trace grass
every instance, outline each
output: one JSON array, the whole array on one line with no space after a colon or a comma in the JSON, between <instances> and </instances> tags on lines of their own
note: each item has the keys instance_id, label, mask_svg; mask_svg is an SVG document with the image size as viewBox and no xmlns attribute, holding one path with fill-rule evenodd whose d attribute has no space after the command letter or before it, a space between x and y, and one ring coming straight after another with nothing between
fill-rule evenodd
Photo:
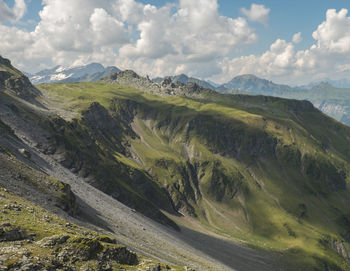
<instances>
[{"instance_id":1,"label":"grass","mask_svg":"<svg viewBox=\"0 0 350 271\"><path fill-rule=\"evenodd\" d=\"M161 97L122 86L99 82L94 83L48 84L39 86L42 91L66 110L82 113L93 101L97 101L113 114L119 114L111 109L112 101L133 101L132 111L135 116L131 125L137 136L124 135L120 140L127 141L138 160L111 150L119 162L150 174L154 183L161 188L165 188L177 207L193 216L208 230L240 240L253 247L274 252L281 252L284 264L296 259L297 264L318 268L323 260L329 266L340 266L345 270L350 270L345 261L330 247L319 246L319 240L325 235L330 235L333 239L346 241L343 234L349 230L349 226L339 222L339 218L350 213L349 190L334 188L334 183L340 180L348 184L350 173L350 129L340 124L304 103L269 97L255 96L211 94L201 99L178 97ZM239 183L238 191L234 191Z\"/></svg>"},{"instance_id":2,"label":"grass","mask_svg":"<svg viewBox=\"0 0 350 271\"><path fill-rule=\"evenodd\" d=\"M6 267L16 266L21 260L22 256L29 251L29 256L45 266L51 266L46 260L56 253L54 251L60 251L64 249L73 249L82 252L89 249L88 245L92 242L99 242L103 250L110 248L118 248L123 246L116 244L105 243L106 240L112 240L110 237L79 226L71 223L67 227L67 221L29 201L5 190L0 187L0 206L2 206L0 210L0 219L1 223L9 223L13 226L20 226L29 234L34 234L35 242L25 240L12 242L2 242L0 250L4 260L3 265ZM138 255L138 264L134 265L129 265L112 263L113 270L146 270L157 265L158 261ZM44 238L55 236L66 236L70 236L67 242L61 245L56 245L52 247L44 247L38 242ZM97 267L98 263L96 259L85 260L79 259L79 254L76 254L77 258L75 262L70 264L71 270L79 270L83 266ZM3 206L13 204L21 207L21 211L4 209ZM172 270L184 270L184 267L174 266L170 266ZM5 252L7 247L12 247L12 252ZM161 265L165 268L165 263Z\"/></svg>"}]
</instances>

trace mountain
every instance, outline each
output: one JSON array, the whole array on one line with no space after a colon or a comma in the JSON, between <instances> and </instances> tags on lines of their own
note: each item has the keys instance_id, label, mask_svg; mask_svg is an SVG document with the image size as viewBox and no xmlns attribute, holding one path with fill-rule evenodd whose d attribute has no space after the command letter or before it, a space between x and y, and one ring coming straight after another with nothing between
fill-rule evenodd
<instances>
[{"instance_id":1,"label":"mountain","mask_svg":"<svg viewBox=\"0 0 350 271\"><path fill-rule=\"evenodd\" d=\"M10 92L0 91L0 183L1 219L6 222L0 226L0 267L7 270L25 269L28 264L35 268L79 270L83 268L94 270L190 270L349 270L350 228L350 192L348 187L350 176L350 128L325 115L309 102L257 95L221 94L193 83L175 83L168 77L158 84L129 70L111 74L98 82L43 84L36 86L41 94L34 97L35 101L27 101ZM169 263L158 266L157 261Z\"/></svg>"},{"instance_id":2,"label":"mountain","mask_svg":"<svg viewBox=\"0 0 350 271\"><path fill-rule=\"evenodd\" d=\"M14 95L24 99L28 99L32 100L40 94L40 91L31 84L28 78L24 75L18 70L12 66L10 61L0 56L0 89L5 92L10 94L14 94Z\"/></svg>"},{"instance_id":3,"label":"mountain","mask_svg":"<svg viewBox=\"0 0 350 271\"><path fill-rule=\"evenodd\" d=\"M60 120L36 100L44 97L29 81L23 74L12 66L9 60L0 57L0 206L0 270L80 270L84 267L88 270L110 270L114 269L133 270L141 268L163 270L167 269L184 270L184 268L163 264L132 252L113 237L104 234L106 226L96 213L92 203L88 204L80 198L79 191L74 194L73 190L79 185L79 190L88 189L90 200L101 202L104 195L94 194L92 189L83 182L78 185L80 179L73 175L43 153L56 152L46 144L48 134L43 129L37 130L39 122L47 123ZM119 209L120 219L133 219L133 212L125 209ZM34 146L32 139L37 136L38 145ZM73 188L69 185L67 181L73 183Z\"/></svg>"},{"instance_id":4,"label":"mountain","mask_svg":"<svg viewBox=\"0 0 350 271\"><path fill-rule=\"evenodd\" d=\"M330 116L350 126L350 89L341 88L337 88L326 82L322 82L309 88L295 87L294 88L287 85L280 85L264 79L259 78L253 75L242 75L234 78L229 82L216 89L218 91L224 93L230 93L235 94L239 89L242 93L260 95L265 95L311 101L315 106Z\"/></svg>"},{"instance_id":5,"label":"mountain","mask_svg":"<svg viewBox=\"0 0 350 271\"><path fill-rule=\"evenodd\" d=\"M29 75L30 81L34 84L48 83L63 82L81 82L86 81L91 82L97 81L106 76L112 72L117 72L121 70L113 66L108 67L104 68L101 64L97 63L92 63L85 66L80 66L76 67L68 68L61 66L57 66L51 69L43 70L33 75Z\"/></svg>"},{"instance_id":6,"label":"mountain","mask_svg":"<svg viewBox=\"0 0 350 271\"><path fill-rule=\"evenodd\" d=\"M216 88L220 86L221 85L210 80L207 80L205 81L211 85Z\"/></svg>"},{"instance_id":7,"label":"mountain","mask_svg":"<svg viewBox=\"0 0 350 271\"><path fill-rule=\"evenodd\" d=\"M325 80L312 82L311 83L305 86L301 86L298 88L309 89L310 89L321 84L322 83L327 83L337 88L350 88L350 80L346 79L333 80L329 79L323 79Z\"/></svg>"},{"instance_id":8,"label":"mountain","mask_svg":"<svg viewBox=\"0 0 350 271\"><path fill-rule=\"evenodd\" d=\"M259 78L254 75L246 74L247 75L242 75L235 77L230 81L218 87L218 91L225 92L224 90L235 89L248 92L254 94L258 94L274 96L279 96L289 92L295 92L296 90L286 85L282 85L276 84L271 81L264 79Z\"/></svg>"},{"instance_id":9,"label":"mountain","mask_svg":"<svg viewBox=\"0 0 350 271\"><path fill-rule=\"evenodd\" d=\"M180 82L184 84L191 83L195 83L199 86L209 89L214 90L215 88L213 85L206 81L198 79L192 77L188 77L188 76L184 74L179 74L181 75L172 76L168 76L172 81L174 83ZM158 83L162 82L165 78L162 78L158 77L151 80Z\"/></svg>"}]
</instances>

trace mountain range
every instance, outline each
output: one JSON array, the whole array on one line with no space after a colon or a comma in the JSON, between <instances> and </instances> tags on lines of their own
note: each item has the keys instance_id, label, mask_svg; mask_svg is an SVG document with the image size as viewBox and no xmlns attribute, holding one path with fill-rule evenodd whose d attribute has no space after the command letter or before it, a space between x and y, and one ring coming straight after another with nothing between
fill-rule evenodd
<instances>
[{"instance_id":1,"label":"mountain range","mask_svg":"<svg viewBox=\"0 0 350 271\"><path fill-rule=\"evenodd\" d=\"M350 270L350 194L349 190L350 170L350 128L325 115L308 101L258 95L222 94L193 83L173 82L169 77L157 83L130 70L112 73L99 82L87 82L31 85L27 77L14 68L8 60L0 58L0 217L0 268L7 270L55 270L59 269L74 270L180 270Z\"/></svg>"},{"instance_id":2,"label":"mountain range","mask_svg":"<svg viewBox=\"0 0 350 271\"><path fill-rule=\"evenodd\" d=\"M271 81L263 79L251 74L242 75L235 77L227 83L220 85L181 74L176 76L160 77L152 79L153 82L160 83L168 77L174 83L180 82L184 84L190 83L194 83L201 87L217 91L222 93L239 94L247 94L264 95L288 98L309 100L318 108L327 114L344 123L350 126L350 93L349 89L341 88L340 87L350 86L349 82L345 79L341 80L332 80L328 79L322 82L315 82L305 86L292 87L287 85L277 84ZM100 63L92 63L88 65L70 68L59 66L49 69L41 71L33 75L26 74L33 84L63 82L95 82L100 80L115 72L121 71L113 66L105 68Z\"/></svg>"},{"instance_id":3,"label":"mountain range","mask_svg":"<svg viewBox=\"0 0 350 271\"><path fill-rule=\"evenodd\" d=\"M34 84L49 83L64 82L80 82L85 81L92 82L97 81L105 77L111 73L120 71L119 69L113 66L105 67L98 63L93 63L86 65L82 66L70 67L57 66L51 69L46 69L34 74L25 73L30 80Z\"/></svg>"},{"instance_id":4,"label":"mountain range","mask_svg":"<svg viewBox=\"0 0 350 271\"><path fill-rule=\"evenodd\" d=\"M310 88L293 87L286 85L276 84L267 80L259 78L253 75L242 75L234 78L229 82L218 87L216 90L222 93L235 93L238 89L241 93L257 95L267 95L271 96L310 101L318 108L330 116L350 126L350 88L338 88L326 82L322 82Z\"/></svg>"},{"instance_id":5,"label":"mountain range","mask_svg":"<svg viewBox=\"0 0 350 271\"><path fill-rule=\"evenodd\" d=\"M319 81L312 82L307 85L303 86L299 86L299 88L305 89L309 89L314 87L322 83L327 83L337 88L350 88L350 80L346 79L333 80L326 78L326 79Z\"/></svg>"}]
</instances>

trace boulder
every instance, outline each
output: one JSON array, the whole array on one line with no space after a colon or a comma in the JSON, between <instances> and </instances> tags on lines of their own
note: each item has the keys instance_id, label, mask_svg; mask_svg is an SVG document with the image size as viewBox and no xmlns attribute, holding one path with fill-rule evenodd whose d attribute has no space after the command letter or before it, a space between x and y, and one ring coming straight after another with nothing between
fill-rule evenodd
<instances>
[{"instance_id":1,"label":"boulder","mask_svg":"<svg viewBox=\"0 0 350 271\"><path fill-rule=\"evenodd\" d=\"M19 149L18 148L19 153L23 155L25 158L30 159L31 157L31 153L27 150L23 148Z\"/></svg>"},{"instance_id":2,"label":"boulder","mask_svg":"<svg viewBox=\"0 0 350 271\"><path fill-rule=\"evenodd\" d=\"M4 225L6 226L1 226L0 229L0 242L9 241L18 241L26 239L28 239L28 236L26 232L23 228L9 225L9 224Z\"/></svg>"},{"instance_id":3,"label":"boulder","mask_svg":"<svg viewBox=\"0 0 350 271\"><path fill-rule=\"evenodd\" d=\"M47 237L37 242L40 246L45 247L52 247L59 244L63 244L71 237L67 235L55 235L53 236Z\"/></svg>"}]
</instances>

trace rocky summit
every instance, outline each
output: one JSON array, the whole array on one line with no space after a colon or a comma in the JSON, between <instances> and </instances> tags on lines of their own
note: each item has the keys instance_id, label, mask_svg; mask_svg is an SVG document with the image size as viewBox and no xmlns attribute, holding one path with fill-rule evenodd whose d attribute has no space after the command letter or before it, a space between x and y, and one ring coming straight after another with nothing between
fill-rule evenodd
<instances>
[{"instance_id":1,"label":"rocky summit","mask_svg":"<svg viewBox=\"0 0 350 271\"><path fill-rule=\"evenodd\" d=\"M32 100L32 99L40 94L40 91L33 86L30 82L28 78L15 68L12 66L10 60L4 58L0 56L0 89L8 93L10 93L24 99L28 99Z\"/></svg>"},{"instance_id":2,"label":"rocky summit","mask_svg":"<svg viewBox=\"0 0 350 271\"><path fill-rule=\"evenodd\" d=\"M2 79L0 97L0 270L262 270L350 270L350 193L348 188L350 175L350 128L325 115L310 102L257 95L221 94L193 83L174 82L170 77L156 83L129 70L112 74L97 82L62 83L20 86L15 90ZM4 59L3 69L17 78L26 78ZM28 99L28 89L36 90Z\"/></svg>"}]
</instances>

